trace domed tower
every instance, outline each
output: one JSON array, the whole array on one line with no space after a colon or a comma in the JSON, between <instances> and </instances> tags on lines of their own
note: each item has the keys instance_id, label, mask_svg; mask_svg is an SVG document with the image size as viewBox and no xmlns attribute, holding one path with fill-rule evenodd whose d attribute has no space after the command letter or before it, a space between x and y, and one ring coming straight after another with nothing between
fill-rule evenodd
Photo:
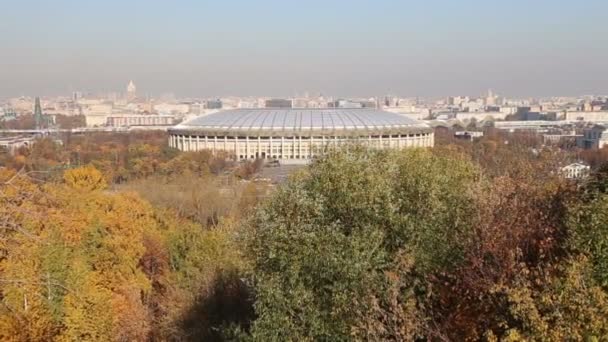
<instances>
[{"instance_id":1,"label":"domed tower","mask_svg":"<svg viewBox=\"0 0 608 342\"><path fill-rule=\"evenodd\" d=\"M130 102L136 100L137 96L137 89L133 81L131 80L128 85L127 88L127 100Z\"/></svg>"}]
</instances>

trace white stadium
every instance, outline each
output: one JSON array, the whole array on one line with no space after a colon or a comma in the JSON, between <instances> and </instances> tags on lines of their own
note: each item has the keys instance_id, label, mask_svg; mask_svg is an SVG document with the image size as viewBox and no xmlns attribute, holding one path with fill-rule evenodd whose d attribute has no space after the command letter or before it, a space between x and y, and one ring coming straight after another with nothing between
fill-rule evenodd
<instances>
[{"instance_id":1,"label":"white stadium","mask_svg":"<svg viewBox=\"0 0 608 342\"><path fill-rule=\"evenodd\" d=\"M371 109L245 109L229 110L211 114L187 121L169 129L169 145L183 151L195 151L207 149L213 151L225 151L240 160L250 159L309 160L322 154L328 149L350 143L356 143L377 149L397 149L411 147L432 147L434 143L434 132L427 124L397 114Z\"/></svg>"}]
</instances>

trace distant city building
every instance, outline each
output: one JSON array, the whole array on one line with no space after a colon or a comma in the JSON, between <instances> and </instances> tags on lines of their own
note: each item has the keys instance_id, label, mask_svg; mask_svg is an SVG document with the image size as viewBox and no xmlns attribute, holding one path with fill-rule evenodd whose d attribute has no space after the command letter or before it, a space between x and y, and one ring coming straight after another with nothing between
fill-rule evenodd
<instances>
[{"instance_id":1,"label":"distant city building","mask_svg":"<svg viewBox=\"0 0 608 342\"><path fill-rule=\"evenodd\" d=\"M537 121L498 121L494 122L494 127L498 129L512 132L519 131L534 131L538 133L547 133L553 130L558 129L564 126L570 126L570 122L561 121L557 121L539 120Z\"/></svg>"},{"instance_id":2,"label":"distant city building","mask_svg":"<svg viewBox=\"0 0 608 342\"><path fill-rule=\"evenodd\" d=\"M74 102L78 102L79 99L83 97L83 93L78 91L74 91L72 94L72 101Z\"/></svg>"},{"instance_id":3,"label":"distant city building","mask_svg":"<svg viewBox=\"0 0 608 342\"><path fill-rule=\"evenodd\" d=\"M309 102L311 100L305 97L306 98L293 98L292 101L292 107L295 108L309 108Z\"/></svg>"},{"instance_id":4,"label":"distant city building","mask_svg":"<svg viewBox=\"0 0 608 342\"><path fill-rule=\"evenodd\" d=\"M540 112L533 111L529 111L524 113L523 113L521 118L525 121L530 121L541 120L542 116Z\"/></svg>"},{"instance_id":5,"label":"distant city building","mask_svg":"<svg viewBox=\"0 0 608 342\"><path fill-rule=\"evenodd\" d=\"M12 137L0 137L0 153L5 153L14 154L18 149L23 148L28 148L32 146L35 141L35 136L14 136Z\"/></svg>"},{"instance_id":6,"label":"distant city building","mask_svg":"<svg viewBox=\"0 0 608 342\"><path fill-rule=\"evenodd\" d=\"M458 112L453 114L453 117L458 120L467 121L474 119L479 122L479 121L496 120L505 120L508 114L500 112Z\"/></svg>"},{"instance_id":7,"label":"distant city building","mask_svg":"<svg viewBox=\"0 0 608 342\"><path fill-rule=\"evenodd\" d=\"M210 100L206 101L206 109L221 109L223 106L223 104L221 100L219 99L215 99L217 100Z\"/></svg>"},{"instance_id":8,"label":"distant city building","mask_svg":"<svg viewBox=\"0 0 608 342\"><path fill-rule=\"evenodd\" d=\"M468 97L457 96L455 97L453 96L451 96L447 98L447 103L449 106L453 106L460 107L462 103L470 101Z\"/></svg>"},{"instance_id":9,"label":"distant city building","mask_svg":"<svg viewBox=\"0 0 608 342\"><path fill-rule=\"evenodd\" d=\"M580 108L581 111L586 112L595 112L605 110L607 109L605 103L598 101L593 101L589 102L585 102Z\"/></svg>"},{"instance_id":10,"label":"distant city building","mask_svg":"<svg viewBox=\"0 0 608 342\"><path fill-rule=\"evenodd\" d=\"M258 103L257 101L245 100L240 100L237 107L240 108L248 109L253 108L258 108Z\"/></svg>"},{"instance_id":11,"label":"distant city building","mask_svg":"<svg viewBox=\"0 0 608 342\"><path fill-rule=\"evenodd\" d=\"M551 132L543 134L543 142L546 144L566 144L572 146L576 146L580 140L584 137L582 134L576 134L576 132L571 131L569 132L565 132L561 133Z\"/></svg>"},{"instance_id":12,"label":"distant city building","mask_svg":"<svg viewBox=\"0 0 608 342\"><path fill-rule=\"evenodd\" d=\"M187 103L161 103L153 106L153 110L159 114L167 114L165 115L174 114L188 114L191 110L191 105Z\"/></svg>"},{"instance_id":13,"label":"distant city building","mask_svg":"<svg viewBox=\"0 0 608 342\"><path fill-rule=\"evenodd\" d=\"M573 163L561 168L560 172L565 178L570 179L580 179L584 178L588 176L590 172L590 166L580 163Z\"/></svg>"},{"instance_id":14,"label":"distant city building","mask_svg":"<svg viewBox=\"0 0 608 342\"><path fill-rule=\"evenodd\" d=\"M292 100L284 99L271 99L265 101L265 107L268 108L292 108L293 106Z\"/></svg>"},{"instance_id":15,"label":"distant city building","mask_svg":"<svg viewBox=\"0 0 608 342\"><path fill-rule=\"evenodd\" d=\"M498 97L494 94L492 90L491 89L489 90L485 100L485 105L488 106L495 106L497 103Z\"/></svg>"},{"instance_id":16,"label":"distant city building","mask_svg":"<svg viewBox=\"0 0 608 342\"><path fill-rule=\"evenodd\" d=\"M580 139L578 143L579 147L586 149L598 149L604 147L608 142L608 132L606 126L600 125L596 125L592 127L584 129L584 133L582 139Z\"/></svg>"},{"instance_id":17,"label":"distant city building","mask_svg":"<svg viewBox=\"0 0 608 342\"><path fill-rule=\"evenodd\" d=\"M170 126L175 124L175 117L171 115L122 115L120 116L111 116L107 117L106 125L112 127L119 127L142 126Z\"/></svg>"},{"instance_id":18,"label":"distant city building","mask_svg":"<svg viewBox=\"0 0 608 342\"><path fill-rule=\"evenodd\" d=\"M379 107L377 106L377 102L372 100L364 100L362 101L357 101L361 104L362 108L371 108L371 109Z\"/></svg>"},{"instance_id":19,"label":"distant city building","mask_svg":"<svg viewBox=\"0 0 608 342\"><path fill-rule=\"evenodd\" d=\"M127 86L127 100L128 102L132 102L136 100L137 98L137 88L132 80L131 80Z\"/></svg>"},{"instance_id":20,"label":"distant city building","mask_svg":"<svg viewBox=\"0 0 608 342\"><path fill-rule=\"evenodd\" d=\"M454 133L454 137L458 139L461 139L473 141L475 139L477 139L483 137L484 133L480 131L459 131Z\"/></svg>"},{"instance_id":21,"label":"distant city building","mask_svg":"<svg viewBox=\"0 0 608 342\"><path fill-rule=\"evenodd\" d=\"M587 112L583 111L567 111L565 114L565 120L573 120L591 122L608 122L608 111L591 111Z\"/></svg>"},{"instance_id":22,"label":"distant city building","mask_svg":"<svg viewBox=\"0 0 608 342\"><path fill-rule=\"evenodd\" d=\"M16 119L17 117L17 113L11 108L6 109L0 108L0 121L11 121Z\"/></svg>"},{"instance_id":23,"label":"distant city building","mask_svg":"<svg viewBox=\"0 0 608 342\"><path fill-rule=\"evenodd\" d=\"M363 108L363 105L359 102L352 101L348 100L337 100L336 102L335 100L332 107L335 108Z\"/></svg>"}]
</instances>

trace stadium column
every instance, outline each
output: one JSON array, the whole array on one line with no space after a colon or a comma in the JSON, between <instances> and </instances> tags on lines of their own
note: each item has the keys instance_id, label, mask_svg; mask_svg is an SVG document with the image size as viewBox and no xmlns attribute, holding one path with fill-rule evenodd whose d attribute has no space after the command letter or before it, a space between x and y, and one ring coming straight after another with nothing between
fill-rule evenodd
<instances>
[{"instance_id":1,"label":"stadium column","mask_svg":"<svg viewBox=\"0 0 608 342\"><path fill-rule=\"evenodd\" d=\"M326 151L325 135L322 135L321 138L322 138L321 141L321 153L325 153Z\"/></svg>"},{"instance_id":2,"label":"stadium column","mask_svg":"<svg viewBox=\"0 0 608 342\"><path fill-rule=\"evenodd\" d=\"M274 154L273 147L273 138L271 134L269 137L270 154L270 158L272 158Z\"/></svg>"},{"instance_id":3,"label":"stadium column","mask_svg":"<svg viewBox=\"0 0 608 342\"><path fill-rule=\"evenodd\" d=\"M238 137L233 137L234 146L233 153L234 151L234 156L235 160L238 160L239 156L239 144Z\"/></svg>"},{"instance_id":4,"label":"stadium column","mask_svg":"<svg viewBox=\"0 0 608 342\"><path fill-rule=\"evenodd\" d=\"M313 154L314 136L310 136L309 140L308 141L308 151L307 158L312 158Z\"/></svg>"},{"instance_id":5,"label":"stadium column","mask_svg":"<svg viewBox=\"0 0 608 342\"><path fill-rule=\"evenodd\" d=\"M201 150L200 145L200 135L197 134L196 139L196 151L200 151Z\"/></svg>"},{"instance_id":6,"label":"stadium column","mask_svg":"<svg viewBox=\"0 0 608 342\"><path fill-rule=\"evenodd\" d=\"M249 138L248 134L245 138L246 144L246 154L245 159L249 159L250 157L250 149L249 142Z\"/></svg>"}]
</instances>

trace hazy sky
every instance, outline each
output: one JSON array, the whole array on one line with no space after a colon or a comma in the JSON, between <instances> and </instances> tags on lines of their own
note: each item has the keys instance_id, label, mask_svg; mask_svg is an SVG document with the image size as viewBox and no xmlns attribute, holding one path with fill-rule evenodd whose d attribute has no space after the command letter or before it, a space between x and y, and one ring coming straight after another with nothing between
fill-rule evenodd
<instances>
[{"instance_id":1,"label":"hazy sky","mask_svg":"<svg viewBox=\"0 0 608 342\"><path fill-rule=\"evenodd\" d=\"M478 94L490 87L499 93L514 96L608 94L608 0L460 0L342 0L218 0L214 1L196 0L0 0L0 96L69 94L72 90L101 91L122 91L129 79L134 79L141 93L158 94L171 91L179 96L256 95L286 96L306 91L345 96L373 95L389 93L406 96L442 96L452 94Z\"/></svg>"}]
</instances>

